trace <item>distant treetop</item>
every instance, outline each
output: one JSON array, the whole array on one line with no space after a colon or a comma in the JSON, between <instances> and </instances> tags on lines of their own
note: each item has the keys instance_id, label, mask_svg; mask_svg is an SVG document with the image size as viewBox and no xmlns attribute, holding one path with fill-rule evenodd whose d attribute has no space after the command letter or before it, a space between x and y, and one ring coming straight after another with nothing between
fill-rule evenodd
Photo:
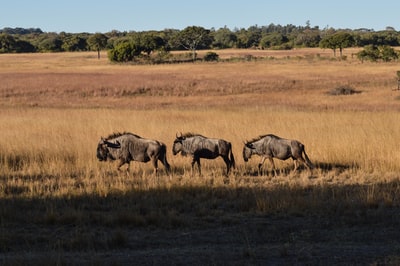
<instances>
[{"instance_id":1,"label":"distant treetop","mask_svg":"<svg viewBox=\"0 0 400 266\"><path fill-rule=\"evenodd\" d=\"M0 33L11 34L20 34L20 35L36 33L36 34L40 34L45 33L39 28L19 28L21 27L14 28L6 27L2 29L0 29Z\"/></svg>"},{"instance_id":2,"label":"distant treetop","mask_svg":"<svg viewBox=\"0 0 400 266\"><path fill-rule=\"evenodd\" d=\"M379 51L385 61L391 58L397 59L397 51L392 51L387 47L400 47L400 32L389 26L385 30L379 31L365 28L353 29L336 29L329 27L321 28L317 26L311 27L308 21L305 26L271 24L262 26L254 25L247 28L238 28L230 29L226 27L206 29L199 26L189 26L182 30L172 29L166 29L158 31L122 31L114 30L104 33L90 33L44 32L39 28L13 28L7 27L0 30L0 53L47 52L80 51L97 51L98 58L101 50L108 50L110 61L130 61L136 58L143 59L155 58L161 62L170 59L169 51L188 50L192 61L197 60L197 50L208 49L216 50L229 48L285 50L296 48L306 48L318 47L331 49L336 57L336 50L340 51L340 58L342 58L342 50L351 47L376 47L376 49L370 49L370 53ZM375 58L368 53L369 58Z\"/></svg>"}]
</instances>

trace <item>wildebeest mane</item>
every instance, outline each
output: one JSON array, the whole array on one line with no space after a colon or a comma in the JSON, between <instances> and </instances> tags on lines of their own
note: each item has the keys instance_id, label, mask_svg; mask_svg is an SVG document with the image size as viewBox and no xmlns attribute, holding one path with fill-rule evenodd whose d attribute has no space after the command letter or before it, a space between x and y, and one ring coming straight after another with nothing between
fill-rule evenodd
<instances>
[{"instance_id":1,"label":"wildebeest mane","mask_svg":"<svg viewBox=\"0 0 400 266\"><path fill-rule=\"evenodd\" d=\"M275 135L271 134L267 134L265 135L261 135L257 137L250 140L251 141L246 141L246 144L249 144L260 140L268 136L268 137L275 138L280 138Z\"/></svg>"},{"instance_id":2,"label":"wildebeest mane","mask_svg":"<svg viewBox=\"0 0 400 266\"><path fill-rule=\"evenodd\" d=\"M142 138L141 137L135 134L128 132L118 132L110 134L107 138L106 136L106 140L108 140L112 139L117 138L124 135L132 135L138 138Z\"/></svg>"},{"instance_id":3,"label":"wildebeest mane","mask_svg":"<svg viewBox=\"0 0 400 266\"><path fill-rule=\"evenodd\" d=\"M206 138L203 136L203 135L191 132L187 132L183 134L182 133L181 137L188 138L198 136Z\"/></svg>"}]
</instances>

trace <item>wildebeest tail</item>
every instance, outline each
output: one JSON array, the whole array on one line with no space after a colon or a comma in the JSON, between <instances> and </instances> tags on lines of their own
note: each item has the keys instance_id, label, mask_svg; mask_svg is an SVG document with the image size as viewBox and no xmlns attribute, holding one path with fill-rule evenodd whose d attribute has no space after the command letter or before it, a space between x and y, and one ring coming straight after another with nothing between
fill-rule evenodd
<instances>
[{"instance_id":1,"label":"wildebeest tail","mask_svg":"<svg viewBox=\"0 0 400 266\"><path fill-rule=\"evenodd\" d=\"M170 171L170 165L167 160L166 144L165 146L165 144L161 144L161 160L165 167L168 172Z\"/></svg>"},{"instance_id":2,"label":"wildebeest tail","mask_svg":"<svg viewBox=\"0 0 400 266\"><path fill-rule=\"evenodd\" d=\"M310 160L307 154L306 154L304 146L303 147L303 152L307 166L308 166L312 169L315 168L315 167Z\"/></svg>"},{"instance_id":3,"label":"wildebeest tail","mask_svg":"<svg viewBox=\"0 0 400 266\"><path fill-rule=\"evenodd\" d=\"M231 163L231 167L235 168L235 159L232 151L232 147L230 144L230 153L229 154Z\"/></svg>"}]
</instances>

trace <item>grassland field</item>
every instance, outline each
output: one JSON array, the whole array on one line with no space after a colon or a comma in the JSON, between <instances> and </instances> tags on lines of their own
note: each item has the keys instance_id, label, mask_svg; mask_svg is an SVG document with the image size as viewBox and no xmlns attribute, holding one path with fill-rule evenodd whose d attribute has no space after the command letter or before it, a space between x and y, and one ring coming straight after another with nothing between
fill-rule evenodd
<instances>
[{"instance_id":1,"label":"grassland field","mask_svg":"<svg viewBox=\"0 0 400 266\"><path fill-rule=\"evenodd\" d=\"M104 52L99 60L96 53L0 54L0 264L7 265L189 265L337 265L395 265L400 263L400 149L400 93L397 89L398 62L381 63L359 62L354 55L358 49L344 49L345 59L333 58L331 50L311 49L298 49L289 51L247 50L217 50L222 61L156 65L112 64ZM96 157L96 146L102 136L124 131L159 140L167 145L167 157L173 171L167 175L160 163L160 173L155 177L150 164L131 162L131 173L117 171L117 163L99 162ZM273 176L269 163L265 162L263 173L258 174L257 167L260 158L254 157L246 164L242 157L243 141L268 133L301 141L316 168L311 172L303 167L293 174L293 161L275 161L279 175ZM194 132L231 141L237 168L226 178L222 159L202 160L202 176L190 170L191 158L172 155L172 145L176 133ZM337 88L355 89L352 95L333 95ZM207 51L199 51L200 57Z\"/></svg>"}]
</instances>

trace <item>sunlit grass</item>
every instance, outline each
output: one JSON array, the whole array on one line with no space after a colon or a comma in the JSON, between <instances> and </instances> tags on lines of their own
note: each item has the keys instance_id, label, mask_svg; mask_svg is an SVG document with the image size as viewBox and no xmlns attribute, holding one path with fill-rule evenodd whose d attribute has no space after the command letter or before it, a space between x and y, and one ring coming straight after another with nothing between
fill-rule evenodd
<instances>
[{"instance_id":1,"label":"sunlit grass","mask_svg":"<svg viewBox=\"0 0 400 266\"><path fill-rule=\"evenodd\" d=\"M191 109L184 111L176 109L137 111L133 110L91 109L3 108L0 120L3 127L0 145L2 182L21 182L20 177L37 177L38 182L26 178L27 186L39 186L29 190L29 193L47 194L50 186L58 192L51 191L51 195L66 195L76 188L79 193L97 191L103 195L110 188L125 191L132 189L131 182L145 180L147 188L156 188L161 185L165 186L184 185L195 181L210 182L219 186L224 186L223 169L223 160L202 160L204 171L202 179L193 179L190 167L191 158L172 155L171 149L175 135L184 132L196 132L206 136L222 138L232 142L237 168L231 178L231 184L236 186L247 185L239 182L241 176L255 172L259 158L253 157L248 164L244 164L241 153L244 141L263 134L272 133L287 138L298 139L303 143L310 158L318 167L313 173L314 179L308 179L309 173L305 170L300 173L300 179L287 177L293 166L292 160L284 161L276 160L277 167L281 169L282 175L272 178L266 176L266 186L279 182L300 182L306 185L316 183L368 183L379 180L384 181L393 178L400 169L397 145L400 129L397 112L344 112L282 111L265 108L253 108L224 110L212 107L206 110ZM116 170L117 163L99 163L95 156L96 145L100 138L115 132L129 131L144 137L160 140L167 144L167 157L174 170L171 176L167 176L161 166L161 176L153 180L151 165L135 162L131 162L133 173L129 176ZM267 161L264 166L267 172L272 168ZM57 182L57 186L46 184ZM71 186L69 182L81 184Z\"/></svg>"},{"instance_id":2,"label":"sunlit grass","mask_svg":"<svg viewBox=\"0 0 400 266\"><path fill-rule=\"evenodd\" d=\"M0 66L0 104L5 106L76 107L114 107L134 109L150 109L174 106L183 108L209 106L228 108L232 105L239 106L271 106L279 108L322 110L363 110L370 111L399 109L400 101L396 100L397 93L392 89L397 88L396 72L399 66L395 63L376 64L367 62L363 64L351 57L352 49L345 49L348 56L348 60L319 60L317 56L310 59L306 54L313 53L329 57L329 53L320 49L300 49L289 53L297 52L299 57L286 59L281 56L274 60L262 60L246 62L194 63L166 65L127 65L111 64L105 59L97 60L95 53L78 53L1 55ZM332 96L327 93L340 86L349 86L362 93L352 96ZM245 52L274 53L273 51L236 50L241 53ZM223 53L235 53L236 51L219 51Z\"/></svg>"}]
</instances>

